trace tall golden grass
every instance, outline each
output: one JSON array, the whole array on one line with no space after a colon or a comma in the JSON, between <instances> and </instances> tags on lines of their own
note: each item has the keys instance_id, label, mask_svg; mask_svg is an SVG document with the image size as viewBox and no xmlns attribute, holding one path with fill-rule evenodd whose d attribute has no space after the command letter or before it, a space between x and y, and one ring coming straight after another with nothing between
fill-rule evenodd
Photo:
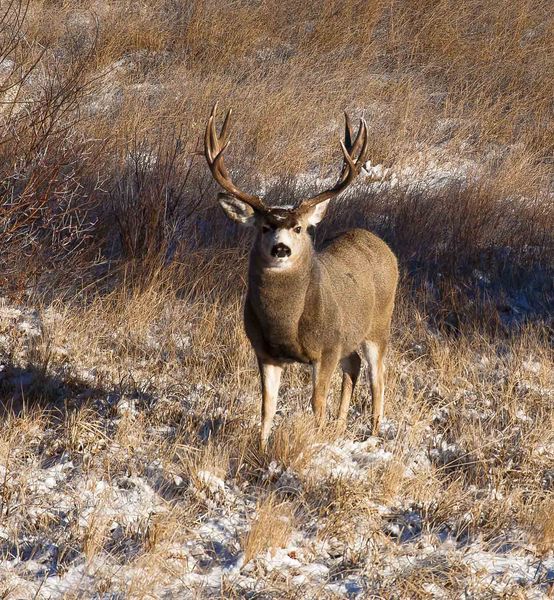
<instances>
[{"instance_id":1,"label":"tall golden grass","mask_svg":"<svg viewBox=\"0 0 554 600\"><path fill-rule=\"evenodd\" d=\"M396 169L422 169L430 155L441 167L460 160L473 161L479 174L466 173L471 189L386 195L363 191L354 209L340 207L339 220L375 223L375 216L397 206L388 235L402 249L418 238L428 254L449 254L459 258L487 246L510 245L511 249L552 248L551 164L553 148L551 89L553 22L547 1L489 3L476 0L428 2L323 2L308 6L299 2L186 2L52 2L20 0L7 4L0 39L3 69L2 158L4 245L18 266L3 283L25 289L25 273L33 284L42 281L45 264L51 273L69 266L72 254L76 270L99 264L104 273L120 260L141 264L178 257L180 250L216 237L218 245L229 243L230 231L213 209L213 188L198 150L206 116L215 99L236 108L230 163L244 186L307 172L321 176L334 174L339 156L336 142L342 110L365 115L370 125L371 159ZM21 34L13 45L11 34L18 5L17 29ZM288 194L277 184L276 197Z\"/></svg>"}]
</instances>

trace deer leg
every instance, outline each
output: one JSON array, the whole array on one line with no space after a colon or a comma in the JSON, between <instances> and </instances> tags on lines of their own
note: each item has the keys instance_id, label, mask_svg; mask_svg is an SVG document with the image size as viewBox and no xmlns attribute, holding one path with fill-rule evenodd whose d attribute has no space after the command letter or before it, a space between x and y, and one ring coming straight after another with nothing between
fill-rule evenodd
<instances>
[{"instance_id":1,"label":"deer leg","mask_svg":"<svg viewBox=\"0 0 554 600\"><path fill-rule=\"evenodd\" d=\"M363 349L365 357L369 364L371 393L372 395L372 434L377 435L380 424L384 416L384 356L386 349L386 343L379 343L368 341L363 343Z\"/></svg>"},{"instance_id":2,"label":"deer leg","mask_svg":"<svg viewBox=\"0 0 554 600\"><path fill-rule=\"evenodd\" d=\"M317 426L320 427L324 424L326 417L326 402L330 386L332 376L338 362L338 357L334 354L327 354L322 356L321 360L313 365L313 383L312 406Z\"/></svg>"},{"instance_id":3,"label":"deer leg","mask_svg":"<svg viewBox=\"0 0 554 600\"><path fill-rule=\"evenodd\" d=\"M337 420L338 429L342 432L346 429L347 415L352 395L360 372L361 364L360 356L355 352L340 361L343 372L340 403Z\"/></svg>"},{"instance_id":4,"label":"deer leg","mask_svg":"<svg viewBox=\"0 0 554 600\"><path fill-rule=\"evenodd\" d=\"M261 379L262 391L262 419L260 439L260 447L261 451L266 451L267 443L270 434L274 416L276 411L279 388L282 370L282 366L264 361L258 358Z\"/></svg>"}]
</instances>

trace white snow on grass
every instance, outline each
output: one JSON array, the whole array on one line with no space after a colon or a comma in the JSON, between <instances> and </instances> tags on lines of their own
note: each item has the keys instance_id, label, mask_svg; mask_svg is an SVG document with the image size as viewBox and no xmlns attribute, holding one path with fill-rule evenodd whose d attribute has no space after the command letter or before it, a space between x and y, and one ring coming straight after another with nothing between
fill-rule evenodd
<instances>
[{"instance_id":1,"label":"white snow on grass","mask_svg":"<svg viewBox=\"0 0 554 600\"><path fill-rule=\"evenodd\" d=\"M379 442L377 438L371 437L362 442L343 440L335 443L317 444L312 449L314 455L307 469L311 475L317 478L337 478L341 477L357 479L367 476L369 469L376 463L391 460L392 453L381 448L376 448Z\"/></svg>"},{"instance_id":2,"label":"white snow on grass","mask_svg":"<svg viewBox=\"0 0 554 600\"><path fill-rule=\"evenodd\" d=\"M100 513L102 518L111 522L110 529L114 530L118 527L128 528L126 527L146 524L151 516L168 510L162 500L142 477L134 476L130 477L120 477L114 482L109 482L104 480L88 481L85 488L80 492L79 501L81 508L78 523L83 528L91 526L93 520L98 518Z\"/></svg>"}]
</instances>

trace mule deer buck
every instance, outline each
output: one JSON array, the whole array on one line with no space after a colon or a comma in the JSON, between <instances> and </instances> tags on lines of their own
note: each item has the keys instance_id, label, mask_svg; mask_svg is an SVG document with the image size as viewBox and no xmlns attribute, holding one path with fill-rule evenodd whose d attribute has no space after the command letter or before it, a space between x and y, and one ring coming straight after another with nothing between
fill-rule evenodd
<instances>
[{"instance_id":1,"label":"mule deer buck","mask_svg":"<svg viewBox=\"0 0 554 600\"><path fill-rule=\"evenodd\" d=\"M370 368L373 432L377 433L384 410L384 357L388 342L398 276L396 257L383 240L366 230L353 229L335 238L321 251L315 251L308 229L321 221L331 200L345 190L359 173L366 158L368 142L367 124L362 119L355 139L346 114L345 140L340 142L344 158L341 174L333 187L309 199L303 199L292 208L266 206L261 198L241 191L235 186L225 165L223 156L229 142L229 123L231 111L227 113L219 136L216 129L216 103L209 118L205 133L205 156L213 176L226 193L219 193L218 200L228 217L241 225L255 227L257 234L250 253L248 287L244 311L245 330L257 357L262 384L262 406L261 449L266 447L276 409L282 368L288 362L311 364L313 372L312 407L318 426L325 422L326 401L333 373L339 362L343 371L341 397L338 412L338 427L344 431L351 397L361 369L360 351L364 354Z\"/></svg>"}]
</instances>

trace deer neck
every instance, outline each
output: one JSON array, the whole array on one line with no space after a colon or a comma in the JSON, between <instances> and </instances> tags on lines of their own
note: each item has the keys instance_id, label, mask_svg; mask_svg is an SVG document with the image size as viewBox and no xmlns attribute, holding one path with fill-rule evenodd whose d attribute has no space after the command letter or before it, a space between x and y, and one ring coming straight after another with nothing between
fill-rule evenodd
<instances>
[{"instance_id":1,"label":"deer neck","mask_svg":"<svg viewBox=\"0 0 554 600\"><path fill-rule=\"evenodd\" d=\"M287 336L296 335L298 322L304 312L307 294L313 274L315 255L314 248L310 248L295 265L285 269L269 268L263 264L255 248L250 256L248 298L262 324L277 335Z\"/></svg>"}]
</instances>

